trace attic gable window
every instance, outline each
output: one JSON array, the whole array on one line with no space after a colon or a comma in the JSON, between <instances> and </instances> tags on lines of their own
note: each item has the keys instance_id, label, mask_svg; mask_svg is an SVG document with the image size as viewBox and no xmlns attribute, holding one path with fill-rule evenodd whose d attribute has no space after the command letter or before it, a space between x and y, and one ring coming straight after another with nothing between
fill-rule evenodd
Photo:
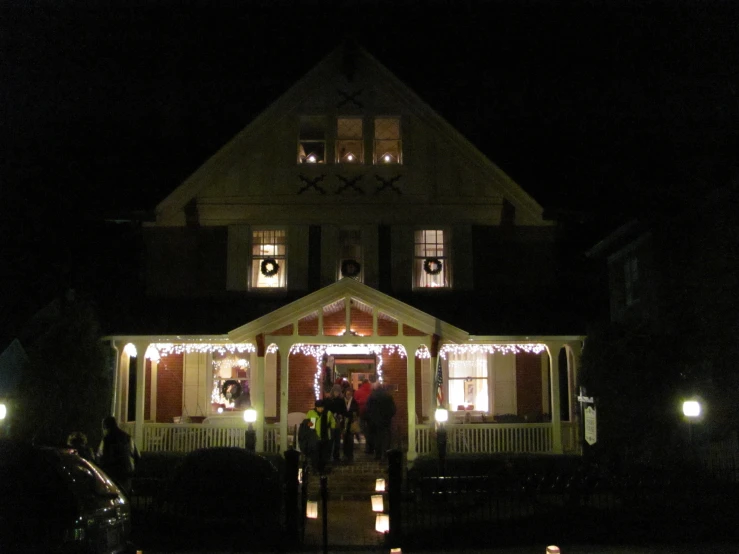
<instances>
[{"instance_id":1,"label":"attic gable window","mask_svg":"<svg viewBox=\"0 0 739 554\"><path fill-rule=\"evenodd\" d=\"M337 118L337 130L336 151L337 163L341 163L360 164L364 162L363 149L363 122L361 118Z\"/></svg>"},{"instance_id":2,"label":"attic gable window","mask_svg":"<svg viewBox=\"0 0 739 554\"><path fill-rule=\"evenodd\" d=\"M445 231L437 229L427 230L415 231L414 260L414 288L450 288L450 271L449 264L450 254L445 235Z\"/></svg>"},{"instance_id":3,"label":"attic gable window","mask_svg":"<svg viewBox=\"0 0 739 554\"><path fill-rule=\"evenodd\" d=\"M325 118L321 116L305 116L300 118L300 123L298 147L298 164L318 164L326 162L326 133Z\"/></svg>"},{"instance_id":4,"label":"attic gable window","mask_svg":"<svg viewBox=\"0 0 739 554\"><path fill-rule=\"evenodd\" d=\"M400 117L377 117L374 121L374 163L380 165L402 164L402 144L400 130Z\"/></svg>"},{"instance_id":5,"label":"attic gable window","mask_svg":"<svg viewBox=\"0 0 739 554\"><path fill-rule=\"evenodd\" d=\"M287 262L286 233L285 229L254 229L252 233L251 280L251 289L258 289L270 288L274 289L286 287Z\"/></svg>"}]
</instances>

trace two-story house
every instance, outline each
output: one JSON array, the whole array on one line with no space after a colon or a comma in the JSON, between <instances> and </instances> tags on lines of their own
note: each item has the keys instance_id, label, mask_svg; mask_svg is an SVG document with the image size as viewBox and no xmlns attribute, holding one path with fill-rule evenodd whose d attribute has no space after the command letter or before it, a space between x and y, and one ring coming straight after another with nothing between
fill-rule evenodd
<instances>
[{"instance_id":1,"label":"two-story house","mask_svg":"<svg viewBox=\"0 0 739 554\"><path fill-rule=\"evenodd\" d=\"M451 422L485 431L486 442L477 441L472 450L562 452L577 449L573 395L583 338L576 296L562 296L562 258L555 225L544 219L538 203L376 59L361 48L345 45L332 52L157 205L155 218L144 225L147 301L135 318L120 318L117 329L107 337L118 356L114 414L129 424L141 449L192 448L213 440L212 429L233 426L233 441L244 440L238 424L247 402L257 410L257 449L282 451L288 448L294 413L306 413L328 385L344 378L355 388L364 378L388 385L395 399L394 442L407 450L409 459L427 451L438 396L451 411Z\"/></svg>"}]
</instances>

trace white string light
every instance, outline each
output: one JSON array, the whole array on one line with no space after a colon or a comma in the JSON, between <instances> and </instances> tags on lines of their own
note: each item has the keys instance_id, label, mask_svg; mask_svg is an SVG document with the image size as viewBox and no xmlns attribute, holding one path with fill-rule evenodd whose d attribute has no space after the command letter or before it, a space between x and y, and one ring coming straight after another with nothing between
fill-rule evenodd
<instances>
[{"instance_id":1,"label":"white string light","mask_svg":"<svg viewBox=\"0 0 739 554\"><path fill-rule=\"evenodd\" d=\"M193 353L217 353L223 355L227 353L233 354L237 353L256 352L256 347L250 343L153 343L149 345L146 354L147 358L158 361L159 357L165 357L172 354Z\"/></svg>"},{"instance_id":2,"label":"white string light","mask_svg":"<svg viewBox=\"0 0 739 554\"><path fill-rule=\"evenodd\" d=\"M491 354L497 352L504 354L516 354L522 352L538 354L546 350L546 345L539 343L532 343L528 344L445 344L440 350L440 356L445 360L448 353L455 354L478 353L484 353Z\"/></svg>"}]
</instances>

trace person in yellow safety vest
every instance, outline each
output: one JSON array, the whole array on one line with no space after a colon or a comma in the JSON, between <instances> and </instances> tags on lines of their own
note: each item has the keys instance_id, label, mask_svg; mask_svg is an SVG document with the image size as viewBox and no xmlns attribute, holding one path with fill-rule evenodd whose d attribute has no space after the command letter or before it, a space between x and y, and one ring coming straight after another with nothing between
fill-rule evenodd
<instances>
[{"instance_id":1,"label":"person in yellow safety vest","mask_svg":"<svg viewBox=\"0 0 739 554\"><path fill-rule=\"evenodd\" d=\"M311 452L304 453L309 456L314 469L321 473L326 471L328 462L330 461L332 444L331 441L333 435L332 431L336 429L337 423L333 413L325 408L324 401L318 398L315 403L315 408L307 412L306 417L307 423L310 428L314 429L318 439L318 442L315 448L311 448Z\"/></svg>"}]
</instances>

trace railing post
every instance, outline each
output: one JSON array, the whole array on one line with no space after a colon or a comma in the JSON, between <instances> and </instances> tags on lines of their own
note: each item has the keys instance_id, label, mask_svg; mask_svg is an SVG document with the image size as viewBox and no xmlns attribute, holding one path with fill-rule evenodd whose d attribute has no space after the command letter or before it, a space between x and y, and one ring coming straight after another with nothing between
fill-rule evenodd
<instances>
[{"instance_id":1,"label":"railing post","mask_svg":"<svg viewBox=\"0 0 739 554\"><path fill-rule=\"evenodd\" d=\"M300 453L296 450L290 449L285 452L284 455L286 461L285 470L285 503L286 525L286 533L288 541L293 544L298 543L298 530L299 512L301 508L298 498L299 482L298 476L299 470Z\"/></svg>"},{"instance_id":2,"label":"railing post","mask_svg":"<svg viewBox=\"0 0 739 554\"><path fill-rule=\"evenodd\" d=\"M394 449L388 452L388 476L389 532L388 539L390 548L396 548L401 547L402 537L402 461L403 454L400 450Z\"/></svg>"}]
</instances>

